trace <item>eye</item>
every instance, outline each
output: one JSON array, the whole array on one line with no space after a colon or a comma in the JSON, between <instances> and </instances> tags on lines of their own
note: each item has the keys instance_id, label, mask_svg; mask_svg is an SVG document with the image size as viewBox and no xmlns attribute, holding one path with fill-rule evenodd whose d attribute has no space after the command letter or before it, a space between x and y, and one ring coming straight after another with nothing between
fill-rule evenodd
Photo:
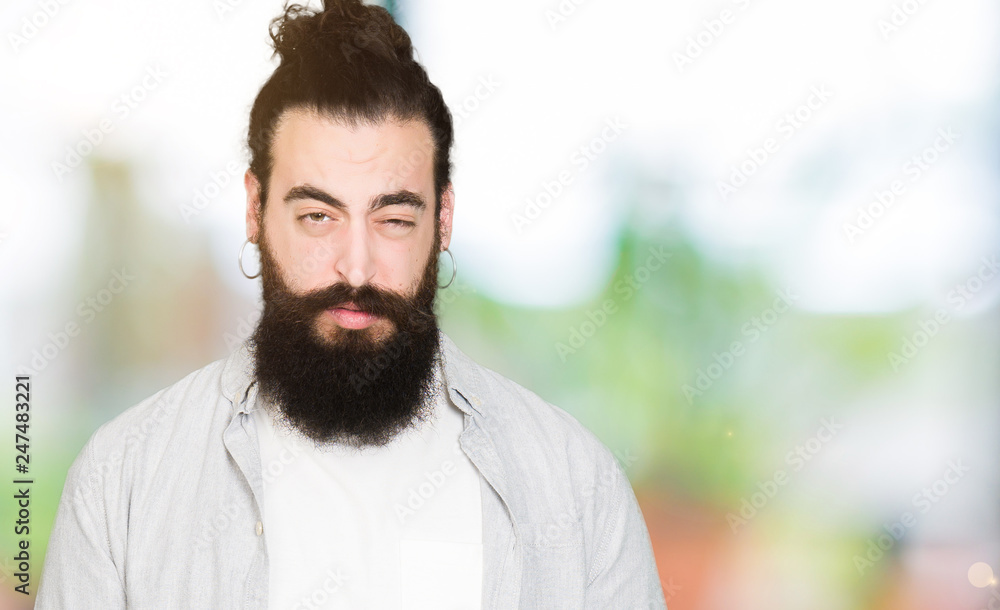
<instances>
[{"instance_id":1,"label":"eye","mask_svg":"<svg viewBox=\"0 0 1000 610\"><path fill-rule=\"evenodd\" d=\"M415 222L394 218L383 220L384 223L400 227L411 227L415 226Z\"/></svg>"},{"instance_id":2,"label":"eye","mask_svg":"<svg viewBox=\"0 0 1000 610\"><path fill-rule=\"evenodd\" d=\"M314 222L322 222L326 219L330 218L329 216L323 213L319 212L314 212L305 214L299 217L300 220L307 219Z\"/></svg>"}]
</instances>

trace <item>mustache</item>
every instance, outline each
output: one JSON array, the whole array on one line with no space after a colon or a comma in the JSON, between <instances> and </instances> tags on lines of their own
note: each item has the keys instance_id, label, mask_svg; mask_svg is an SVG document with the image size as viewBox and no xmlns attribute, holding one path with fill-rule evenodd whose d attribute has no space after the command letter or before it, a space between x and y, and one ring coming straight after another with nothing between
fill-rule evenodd
<instances>
[{"instance_id":1,"label":"mustache","mask_svg":"<svg viewBox=\"0 0 1000 610\"><path fill-rule=\"evenodd\" d=\"M359 311L387 318L395 323L410 326L420 326L434 322L434 312L393 291L370 284L355 287L343 282L338 282L329 286L317 289L304 294L294 295L286 293L275 296L280 299L287 298L294 301L294 309L307 316L314 316L325 310L340 307L352 302Z\"/></svg>"}]
</instances>

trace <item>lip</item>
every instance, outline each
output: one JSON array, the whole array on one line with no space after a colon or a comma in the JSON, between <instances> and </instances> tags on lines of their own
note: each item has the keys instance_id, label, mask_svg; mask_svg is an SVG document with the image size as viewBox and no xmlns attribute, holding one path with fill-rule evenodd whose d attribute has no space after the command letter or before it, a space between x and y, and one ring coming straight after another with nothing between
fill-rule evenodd
<instances>
[{"instance_id":1,"label":"lip","mask_svg":"<svg viewBox=\"0 0 1000 610\"><path fill-rule=\"evenodd\" d=\"M348 303L343 307L333 308L326 310L327 312L339 326L349 329L363 329L369 327L380 319L380 316L375 315L357 310L353 303Z\"/></svg>"}]
</instances>

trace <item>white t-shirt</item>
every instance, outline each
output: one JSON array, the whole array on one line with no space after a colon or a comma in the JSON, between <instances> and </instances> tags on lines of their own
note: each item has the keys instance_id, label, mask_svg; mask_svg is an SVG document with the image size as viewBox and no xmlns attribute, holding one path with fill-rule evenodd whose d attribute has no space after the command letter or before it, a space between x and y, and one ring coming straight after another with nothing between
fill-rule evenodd
<instances>
[{"instance_id":1,"label":"white t-shirt","mask_svg":"<svg viewBox=\"0 0 1000 610\"><path fill-rule=\"evenodd\" d=\"M317 446L308 439L274 423L260 398L254 411L260 445L264 486L263 528L269 556L269 610L342 609L477 609L481 608L482 544L481 475L457 444L465 416L439 392L432 415L418 427L407 430L384 447L359 450L343 446Z\"/></svg>"}]
</instances>

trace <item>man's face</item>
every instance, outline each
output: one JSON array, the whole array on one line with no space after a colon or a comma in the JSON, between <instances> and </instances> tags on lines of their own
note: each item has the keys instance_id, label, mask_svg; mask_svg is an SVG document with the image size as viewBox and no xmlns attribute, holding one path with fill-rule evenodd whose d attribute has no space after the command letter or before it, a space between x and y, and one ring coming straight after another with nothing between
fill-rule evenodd
<instances>
[{"instance_id":1,"label":"man's face","mask_svg":"<svg viewBox=\"0 0 1000 610\"><path fill-rule=\"evenodd\" d=\"M316 441L339 441L358 446L385 444L401 431L429 414L438 334L433 305L436 292L437 254L451 234L452 193L442 196L440 230L436 227L432 153L428 128L421 122L388 122L354 128L307 112L289 112L281 119L272 144L273 169L268 199L261 212L258 181L248 171L248 236L260 244L264 310L253 338L255 376L262 396L280 410L288 424Z\"/></svg>"},{"instance_id":2,"label":"man's face","mask_svg":"<svg viewBox=\"0 0 1000 610\"><path fill-rule=\"evenodd\" d=\"M256 203L259 186L250 171L245 178L248 192L247 231L251 241L264 241L288 289L301 295L339 283L356 287L368 285L403 296L413 296L432 257L437 257L432 139L427 125L423 121L390 122L352 127L306 110L289 110L279 120L272 144L273 164L268 199L261 218ZM357 312L358 304L349 303L325 311L315 322L318 335L333 342L347 329L360 331L373 341L384 341L393 331L393 323L388 317ZM450 241L453 200L449 189L441 200L440 249L447 248Z\"/></svg>"}]
</instances>

